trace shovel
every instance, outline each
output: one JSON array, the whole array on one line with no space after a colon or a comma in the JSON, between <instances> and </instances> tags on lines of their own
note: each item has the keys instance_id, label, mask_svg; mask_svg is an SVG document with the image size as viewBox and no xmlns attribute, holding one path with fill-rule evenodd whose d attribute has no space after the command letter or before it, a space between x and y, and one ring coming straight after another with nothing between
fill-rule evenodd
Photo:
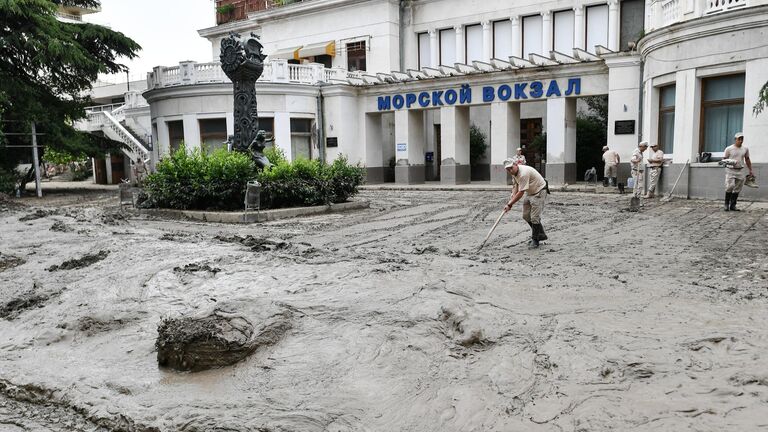
<instances>
[{"instance_id":1,"label":"shovel","mask_svg":"<svg viewBox=\"0 0 768 432\"><path fill-rule=\"evenodd\" d=\"M635 212L639 211L640 204L640 200L638 196L633 196L630 201L630 205L629 210L633 212Z\"/></svg>"},{"instance_id":2,"label":"shovel","mask_svg":"<svg viewBox=\"0 0 768 432\"><path fill-rule=\"evenodd\" d=\"M667 202L671 201L672 197L672 195L675 189L683 174L688 166L690 159L686 161L686 162L675 182L672 189L670 191L667 196L661 199L661 202Z\"/></svg>"},{"instance_id":3,"label":"shovel","mask_svg":"<svg viewBox=\"0 0 768 432\"><path fill-rule=\"evenodd\" d=\"M503 210L501 214L500 214L492 227L485 238L479 246L477 250L479 252L485 244L490 237L491 235L498 225L502 218L507 212L507 210Z\"/></svg>"}]
</instances>

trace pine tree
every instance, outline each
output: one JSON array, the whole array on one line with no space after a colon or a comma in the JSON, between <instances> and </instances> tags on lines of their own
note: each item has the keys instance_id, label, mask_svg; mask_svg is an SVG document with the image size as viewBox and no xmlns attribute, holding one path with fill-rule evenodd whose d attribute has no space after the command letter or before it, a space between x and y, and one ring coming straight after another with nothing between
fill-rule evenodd
<instances>
[{"instance_id":1,"label":"pine tree","mask_svg":"<svg viewBox=\"0 0 768 432\"><path fill-rule=\"evenodd\" d=\"M46 134L38 138L39 145L74 154L85 154L89 156L98 156L117 147L118 143L75 130L72 126L73 122L86 116L84 108L90 104L87 94L99 74L109 74L125 71L126 67L117 61L122 58L131 59L141 47L126 35L103 26L87 23L70 23L59 21L56 16L59 5L92 8L100 7L99 0L0 0L0 146L7 144L25 145L30 143L30 137L3 135L3 131L28 132L31 121L36 123L38 133ZM30 149L0 148L0 178L15 166Z\"/></svg>"}]
</instances>

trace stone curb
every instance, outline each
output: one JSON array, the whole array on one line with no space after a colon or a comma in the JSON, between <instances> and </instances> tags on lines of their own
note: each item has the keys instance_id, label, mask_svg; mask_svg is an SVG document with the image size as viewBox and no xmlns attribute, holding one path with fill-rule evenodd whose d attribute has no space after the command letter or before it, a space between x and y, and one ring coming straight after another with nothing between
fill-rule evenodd
<instances>
[{"instance_id":1,"label":"stone curb","mask_svg":"<svg viewBox=\"0 0 768 432\"><path fill-rule=\"evenodd\" d=\"M188 219L206 222L225 223L256 223L303 216L346 211L364 209L369 207L369 203L365 201L354 201L323 206L303 207L243 212L202 211L165 209L137 209L136 211L140 214L172 219Z\"/></svg>"}]
</instances>

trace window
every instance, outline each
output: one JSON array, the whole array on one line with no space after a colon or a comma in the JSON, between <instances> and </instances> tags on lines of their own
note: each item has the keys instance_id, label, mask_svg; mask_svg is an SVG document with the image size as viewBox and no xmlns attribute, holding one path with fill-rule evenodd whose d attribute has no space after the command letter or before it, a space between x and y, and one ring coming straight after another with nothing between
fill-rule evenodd
<instances>
[{"instance_id":1,"label":"window","mask_svg":"<svg viewBox=\"0 0 768 432\"><path fill-rule=\"evenodd\" d=\"M733 136L742 130L743 125L745 78L743 74L703 79L702 95L702 143L701 147L703 152L721 152L733 142Z\"/></svg>"},{"instance_id":2,"label":"window","mask_svg":"<svg viewBox=\"0 0 768 432\"><path fill-rule=\"evenodd\" d=\"M166 122L167 127L169 136L169 152L172 153L178 150L182 146L184 139L184 129L182 120L175 121L170 121Z\"/></svg>"},{"instance_id":3,"label":"window","mask_svg":"<svg viewBox=\"0 0 768 432\"><path fill-rule=\"evenodd\" d=\"M665 154L669 154L673 153L674 147L675 111L676 88L674 84L660 89L658 133L658 141L659 147Z\"/></svg>"},{"instance_id":4,"label":"window","mask_svg":"<svg viewBox=\"0 0 768 432\"><path fill-rule=\"evenodd\" d=\"M512 24L510 20L505 20L501 21L497 21L493 23L493 35L494 39L493 56L495 58L506 60L513 55L512 38Z\"/></svg>"},{"instance_id":5,"label":"window","mask_svg":"<svg viewBox=\"0 0 768 432\"><path fill-rule=\"evenodd\" d=\"M419 60L418 65L420 69L426 66L431 66L430 38L428 33L419 33L418 36Z\"/></svg>"},{"instance_id":6,"label":"window","mask_svg":"<svg viewBox=\"0 0 768 432\"><path fill-rule=\"evenodd\" d=\"M440 53L439 64L452 66L457 62L456 55L456 32L453 28L441 30L439 33Z\"/></svg>"},{"instance_id":7,"label":"window","mask_svg":"<svg viewBox=\"0 0 768 432\"><path fill-rule=\"evenodd\" d=\"M538 15L523 17L522 55L526 58L530 53L541 54L542 52L542 17Z\"/></svg>"},{"instance_id":8,"label":"window","mask_svg":"<svg viewBox=\"0 0 768 432\"><path fill-rule=\"evenodd\" d=\"M608 5L595 5L586 8L586 51L594 53L596 45L608 46Z\"/></svg>"},{"instance_id":9,"label":"window","mask_svg":"<svg viewBox=\"0 0 768 432\"><path fill-rule=\"evenodd\" d=\"M353 72L356 71L366 71L366 45L365 41L358 41L358 42L347 43L347 56L348 70Z\"/></svg>"},{"instance_id":10,"label":"window","mask_svg":"<svg viewBox=\"0 0 768 432\"><path fill-rule=\"evenodd\" d=\"M224 118L218 118L216 119L200 119L199 124L201 148L210 153L217 149L225 146L225 142L227 138L226 119Z\"/></svg>"},{"instance_id":11,"label":"window","mask_svg":"<svg viewBox=\"0 0 768 432\"><path fill-rule=\"evenodd\" d=\"M573 10L567 10L553 13L554 22L553 31L554 50L568 55L572 55L574 44L574 23L575 15Z\"/></svg>"},{"instance_id":12,"label":"window","mask_svg":"<svg viewBox=\"0 0 768 432\"><path fill-rule=\"evenodd\" d=\"M290 120L291 138L291 151L293 156L293 160L300 158L311 159L311 119L292 119Z\"/></svg>"},{"instance_id":13,"label":"window","mask_svg":"<svg viewBox=\"0 0 768 432\"><path fill-rule=\"evenodd\" d=\"M470 64L474 61L483 61L483 47L482 26L478 24L474 25L466 26L465 32L466 56L465 64Z\"/></svg>"}]
</instances>

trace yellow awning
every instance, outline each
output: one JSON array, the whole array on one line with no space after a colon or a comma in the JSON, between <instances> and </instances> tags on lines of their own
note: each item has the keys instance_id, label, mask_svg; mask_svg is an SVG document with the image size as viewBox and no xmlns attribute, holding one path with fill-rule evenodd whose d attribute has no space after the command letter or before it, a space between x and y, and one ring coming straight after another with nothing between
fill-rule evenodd
<instances>
[{"instance_id":1,"label":"yellow awning","mask_svg":"<svg viewBox=\"0 0 768 432\"><path fill-rule=\"evenodd\" d=\"M305 58L315 56L324 55L335 56L336 49L335 48L335 40L326 42L311 44L305 46L300 49L298 53L299 58Z\"/></svg>"},{"instance_id":2,"label":"yellow awning","mask_svg":"<svg viewBox=\"0 0 768 432\"><path fill-rule=\"evenodd\" d=\"M300 47L294 47L290 48L280 49L268 54L268 58L275 59L279 59L298 60L300 59L299 54L299 50L303 47L299 46Z\"/></svg>"}]
</instances>

